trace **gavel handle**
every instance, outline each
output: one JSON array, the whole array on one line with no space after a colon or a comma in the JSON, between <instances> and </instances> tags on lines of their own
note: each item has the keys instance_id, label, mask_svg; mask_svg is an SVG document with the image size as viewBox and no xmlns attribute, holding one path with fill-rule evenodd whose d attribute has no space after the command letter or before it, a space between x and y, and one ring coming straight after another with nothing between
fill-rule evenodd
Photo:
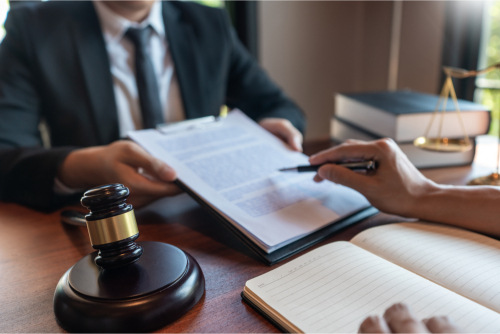
<instances>
[{"instance_id":1,"label":"gavel handle","mask_svg":"<svg viewBox=\"0 0 500 334\"><path fill-rule=\"evenodd\" d=\"M85 214L79 211L73 210L66 210L61 212L61 221L67 224L77 226L82 226L86 227L87 226L85 216Z\"/></svg>"}]
</instances>

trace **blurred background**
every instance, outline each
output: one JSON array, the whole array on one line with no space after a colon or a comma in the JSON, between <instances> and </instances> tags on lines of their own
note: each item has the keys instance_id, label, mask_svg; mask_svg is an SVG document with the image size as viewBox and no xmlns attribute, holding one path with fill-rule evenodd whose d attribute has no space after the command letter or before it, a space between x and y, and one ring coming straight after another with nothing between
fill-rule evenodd
<instances>
[{"instance_id":1,"label":"blurred background","mask_svg":"<svg viewBox=\"0 0 500 334\"><path fill-rule=\"evenodd\" d=\"M443 81L442 65L470 69L483 68L500 60L500 1L275 1L222 1L209 0L196 2L209 6L222 7L228 10L240 38L271 76L305 111L309 121L306 138L310 140L329 137L330 119L334 112L334 94L338 92L345 93L402 89L438 94ZM485 86L500 85L499 71L494 71L482 77L456 81L455 86L459 98L476 101L492 108L493 100L490 91L480 89L481 85ZM16 1L0 0L0 41L5 33L3 24L10 7L25 5L32 1ZM497 133L497 122L492 122L491 133ZM493 119L499 118L498 110L493 110Z\"/></svg>"}]
</instances>

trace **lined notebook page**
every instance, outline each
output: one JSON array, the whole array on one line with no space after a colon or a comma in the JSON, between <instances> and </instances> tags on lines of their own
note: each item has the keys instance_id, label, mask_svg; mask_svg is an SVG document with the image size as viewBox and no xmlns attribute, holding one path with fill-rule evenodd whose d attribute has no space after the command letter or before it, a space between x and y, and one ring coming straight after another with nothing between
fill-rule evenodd
<instances>
[{"instance_id":1,"label":"lined notebook page","mask_svg":"<svg viewBox=\"0 0 500 334\"><path fill-rule=\"evenodd\" d=\"M356 332L360 324L367 316L377 314L382 315L386 308L397 302L404 302L410 305L417 315L422 318L434 315L449 315L467 332L500 332L500 315L495 312L370 253L347 242L336 242L317 249L268 273L246 282L245 290L249 289L271 308L292 323L303 332Z\"/></svg>"},{"instance_id":2,"label":"lined notebook page","mask_svg":"<svg viewBox=\"0 0 500 334\"><path fill-rule=\"evenodd\" d=\"M372 228L361 233L351 240L352 243L424 277L496 311L500 313L500 242L491 238L464 230L440 225L421 223L401 223Z\"/></svg>"}]
</instances>

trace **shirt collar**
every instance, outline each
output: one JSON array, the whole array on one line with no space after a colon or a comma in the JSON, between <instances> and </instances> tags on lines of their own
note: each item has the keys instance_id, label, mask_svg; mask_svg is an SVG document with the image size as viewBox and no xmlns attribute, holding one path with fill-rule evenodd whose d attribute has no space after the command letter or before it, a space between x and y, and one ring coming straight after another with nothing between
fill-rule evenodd
<instances>
[{"instance_id":1,"label":"shirt collar","mask_svg":"<svg viewBox=\"0 0 500 334\"><path fill-rule=\"evenodd\" d=\"M161 7L162 5L161 1L157 1L154 3L148 16L140 23L133 22L115 13L100 1L93 0L93 3L100 22L104 37L107 43L119 43L129 27L142 28L150 25L153 29L161 38L165 38L165 29Z\"/></svg>"}]
</instances>

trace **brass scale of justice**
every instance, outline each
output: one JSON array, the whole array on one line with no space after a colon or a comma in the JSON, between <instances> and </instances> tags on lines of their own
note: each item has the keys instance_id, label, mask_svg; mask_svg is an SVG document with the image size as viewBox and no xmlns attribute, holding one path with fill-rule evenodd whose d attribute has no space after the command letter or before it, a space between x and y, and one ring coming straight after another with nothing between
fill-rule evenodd
<instances>
[{"instance_id":1,"label":"brass scale of justice","mask_svg":"<svg viewBox=\"0 0 500 334\"><path fill-rule=\"evenodd\" d=\"M465 127L458 103L456 93L453 85L452 78L460 79L477 76L491 71L500 68L500 62L482 70L469 70L448 67L444 67L443 70L447 77L442 89L435 109L431 117L424 136L414 140L414 145L419 148L432 151L445 152L461 152L470 150L473 146L467 133ZM441 136L444 117L446 110L447 101L450 95L452 99L464 135L464 139L452 139ZM490 175L476 178L468 182L468 185L487 185L500 186L500 146L497 150L496 167L496 171ZM439 110L441 111L438 129L438 134L436 138L429 138L428 136ZM499 138L500 136L500 123L499 125Z\"/></svg>"}]
</instances>

